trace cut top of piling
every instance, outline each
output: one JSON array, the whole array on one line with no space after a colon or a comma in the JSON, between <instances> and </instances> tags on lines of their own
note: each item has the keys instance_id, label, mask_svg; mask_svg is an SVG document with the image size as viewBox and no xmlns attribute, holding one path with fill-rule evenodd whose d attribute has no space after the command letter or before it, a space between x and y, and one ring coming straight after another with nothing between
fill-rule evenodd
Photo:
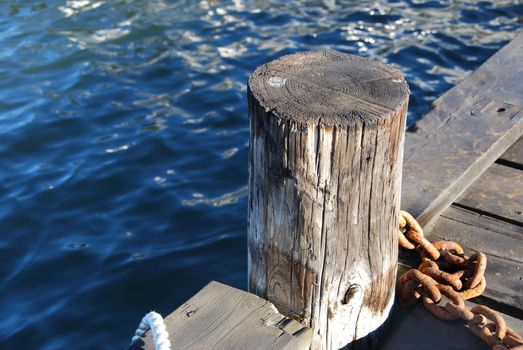
<instances>
[{"instance_id":1,"label":"cut top of piling","mask_svg":"<svg viewBox=\"0 0 523 350\"><path fill-rule=\"evenodd\" d=\"M408 100L409 91L407 83L401 73L391 66L357 56L330 51L311 51L284 56L261 66L251 75L248 85L249 92L260 106L277 117L307 124L316 123L327 125L349 125L359 120L367 123L378 122L381 118L386 118L404 108Z\"/></svg>"}]
</instances>

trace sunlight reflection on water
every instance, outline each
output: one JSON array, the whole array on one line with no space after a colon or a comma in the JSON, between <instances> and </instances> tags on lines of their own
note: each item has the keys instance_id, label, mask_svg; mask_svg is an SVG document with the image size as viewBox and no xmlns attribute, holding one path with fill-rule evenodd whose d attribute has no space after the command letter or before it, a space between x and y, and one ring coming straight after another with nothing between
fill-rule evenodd
<instances>
[{"instance_id":1,"label":"sunlight reflection on water","mask_svg":"<svg viewBox=\"0 0 523 350\"><path fill-rule=\"evenodd\" d=\"M461 80L515 35L523 20L523 5L516 1L479 2L430 0L388 1L237 0L137 1L58 0L41 2L0 1L0 196L0 253L1 347L22 349L101 348L124 348L140 317L152 308L166 314L213 278L243 289L246 282L246 234L248 131L246 88L247 76L260 64L295 51L329 49L362 55L398 66L410 84L409 125L422 116L435 98ZM273 84L286 84L275 76Z\"/></svg>"}]
</instances>

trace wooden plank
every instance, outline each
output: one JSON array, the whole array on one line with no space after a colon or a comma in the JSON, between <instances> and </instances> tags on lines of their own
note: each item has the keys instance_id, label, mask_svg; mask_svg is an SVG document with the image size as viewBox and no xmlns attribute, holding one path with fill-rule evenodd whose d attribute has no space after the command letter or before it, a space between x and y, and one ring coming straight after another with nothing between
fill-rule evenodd
<instances>
[{"instance_id":1,"label":"wooden plank","mask_svg":"<svg viewBox=\"0 0 523 350\"><path fill-rule=\"evenodd\" d=\"M522 168L523 168L523 137L522 137L513 145L500 157L502 161L512 163L511 165L515 167Z\"/></svg>"},{"instance_id":2,"label":"wooden plank","mask_svg":"<svg viewBox=\"0 0 523 350\"><path fill-rule=\"evenodd\" d=\"M437 222L427 237L432 241L444 239L457 242L464 247L466 251L481 251L487 255L488 265L485 275L487 282L487 288L482 296L486 303L506 305L517 313L523 316L523 295L521 291L523 280L523 227L505 222L465 209L453 206L446 210Z\"/></svg>"},{"instance_id":3,"label":"wooden plank","mask_svg":"<svg viewBox=\"0 0 523 350\"><path fill-rule=\"evenodd\" d=\"M501 258L487 254L488 265L485 273L485 277L487 281L487 287L483 294L478 299L483 303L494 308L498 307L500 304L504 307L508 307L507 312L518 317L523 317L523 296L521 292L523 284L523 264L510 260Z\"/></svg>"},{"instance_id":4,"label":"wooden plank","mask_svg":"<svg viewBox=\"0 0 523 350\"><path fill-rule=\"evenodd\" d=\"M512 221L517 224L523 224L523 171L510 167L498 164L493 164L477 181L473 183L461 197L456 202L458 205L467 207L497 217L507 220Z\"/></svg>"},{"instance_id":5,"label":"wooden plank","mask_svg":"<svg viewBox=\"0 0 523 350\"><path fill-rule=\"evenodd\" d=\"M428 237L451 240L454 240L464 247L481 251L487 254L514 261L519 263L523 263L523 227L504 222L479 213L462 208L453 206L445 211L431 231L426 233Z\"/></svg>"},{"instance_id":6,"label":"wooden plank","mask_svg":"<svg viewBox=\"0 0 523 350\"><path fill-rule=\"evenodd\" d=\"M431 226L439 215L502 154L523 134L523 91L520 86L523 79L523 32L520 32L510 43L500 50L477 70L463 81L434 102L433 109L421 120L417 123L415 132L407 133L403 174L402 208L411 212L425 228Z\"/></svg>"},{"instance_id":7,"label":"wooden plank","mask_svg":"<svg viewBox=\"0 0 523 350\"><path fill-rule=\"evenodd\" d=\"M488 349L488 346L466 328L465 322L460 320L449 322L438 319L431 315L421 304L411 310L403 310L399 308L395 308L392 314L390 322L390 327L383 341L383 346L379 349L388 350L407 350L430 349L461 350L467 350ZM512 328L521 334L523 333L523 321L504 314L502 314L507 324ZM467 307L472 308L477 304L466 302Z\"/></svg>"},{"instance_id":8,"label":"wooden plank","mask_svg":"<svg viewBox=\"0 0 523 350\"><path fill-rule=\"evenodd\" d=\"M310 329L280 314L271 303L252 294L217 282L211 282L189 300L164 319L168 331L172 349L180 350L185 349L236 349L240 350L255 349L308 349L311 343L312 333ZM129 349L135 350L139 349L154 350L151 335L149 331L142 341L135 342Z\"/></svg>"}]
</instances>

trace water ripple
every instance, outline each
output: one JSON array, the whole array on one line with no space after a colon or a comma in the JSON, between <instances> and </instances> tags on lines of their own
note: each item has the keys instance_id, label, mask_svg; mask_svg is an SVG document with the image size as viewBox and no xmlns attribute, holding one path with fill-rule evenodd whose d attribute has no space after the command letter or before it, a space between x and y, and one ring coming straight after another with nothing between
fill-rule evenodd
<instances>
[{"instance_id":1,"label":"water ripple","mask_svg":"<svg viewBox=\"0 0 523 350\"><path fill-rule=\"evenodd\" d=\"M167 314L213 278L245 289L246 248L248 129L246 86L248 75L260 64L295 51L329 49L362 55L398 66L405 74L411 89L408 120L410 125L422 116L436 97L461 80L507 42L522 25L523 5L518 1L352 1L320 0L266 1L242 0L138 1L66 0L62 1L0 1L0 177L0 257L0 320L0 344L5 348L50 350L74 347L78 349L124 348L140 317L152 308Z\"/></svg>"},{"instance_id":2,"label":"water ripple","mask_svg":"<svg viewBox=\"0 0 523 350\"><path fill-rule=\"evenodd\" d=\"M211 206L218 207L229 205L237 203L240 198L247 196L247 187L243 187L238 190L228 193L226 193L218 197L212 198L205 198L202 194L198 193L192 195L196 198L184 200L183 199L182 204L186 206L193 206L201 204L206 204Z\"/></svg>"}]
</instances>

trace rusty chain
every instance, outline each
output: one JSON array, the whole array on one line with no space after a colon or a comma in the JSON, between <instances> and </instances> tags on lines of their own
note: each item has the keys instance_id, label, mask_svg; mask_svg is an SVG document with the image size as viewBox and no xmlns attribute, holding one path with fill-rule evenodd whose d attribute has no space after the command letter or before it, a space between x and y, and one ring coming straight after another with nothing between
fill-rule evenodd
<instances>
[{"instance_id":1,"label":"rusty chain","mask_svg":"<svg viewBox=\"0 0 523 350\"><path fill-rule=\"evenodd\" d=\"M469 310L465 305L465 300L479 296L486 288L485 272L487 261L485 254L478 252L466 257L462 247L457 243L450 241L438 241L432 243L424 237L422 228L413 216L405 211L401 211L398 235L400 247L411 250L417 250L420 254L422 262L417 269L411 269L402 274L399 278L398 287L398 302L402 308L412 308L421 300L426 308L434 315L443 320L456 320L461 319L467 322L470 331L484 341L493 350L523 350L523 338L505 324L505 320L495 311L483 305L478 305ZM442 295L449 299L443 306Z\"/></svg>"}]
</instances>

